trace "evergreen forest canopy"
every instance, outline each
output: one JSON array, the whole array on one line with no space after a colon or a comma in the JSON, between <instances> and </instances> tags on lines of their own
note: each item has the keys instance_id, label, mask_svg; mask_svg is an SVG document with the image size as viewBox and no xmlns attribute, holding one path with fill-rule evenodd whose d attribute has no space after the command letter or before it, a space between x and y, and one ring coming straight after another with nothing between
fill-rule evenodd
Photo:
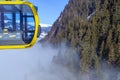
<instances>
[{"instance_id":1,"label":"evergreen forest canopy","mask_svg":"<svg viewBox=\"0 0 120 80\"><path fill-rule=\"evenodd\" d=\"M67 46L76 50L77 50L77 54L79 55L80 61L79 67L82 68L87 69L92 68L97 69L98 67L98 65L100 65L102 61L106 62L106 63L114 66L115 67L120 69L120 0L69 0L69 2L65 7L65 8L58 18L54 23L52 28L48 35L46 37L47 41L49 38L50 43L51 43L57 46L58 44L59 46L61 42L65 42Z\"/></svg>"}]
</instances>

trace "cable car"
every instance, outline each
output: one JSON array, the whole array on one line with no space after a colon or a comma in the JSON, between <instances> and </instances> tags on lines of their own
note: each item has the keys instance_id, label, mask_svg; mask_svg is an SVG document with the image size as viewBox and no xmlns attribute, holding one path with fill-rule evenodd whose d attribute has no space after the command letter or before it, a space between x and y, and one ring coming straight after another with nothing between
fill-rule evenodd
<instances>
[{"instance_id":1,"label":"cable car","mask_svg":"<svg viewBox=\"0 0 120 80\"><path fill-rule=\"evenodd\" d=\"M0 49L4 49L17 48L27 48L33 46L35 43L37 38L40 34L39 20L38 18L37 9L32 3L25 1L21 0L23 1L17 0L14 0L10 1L0 1Z\"/></svg>"}]
</instances>

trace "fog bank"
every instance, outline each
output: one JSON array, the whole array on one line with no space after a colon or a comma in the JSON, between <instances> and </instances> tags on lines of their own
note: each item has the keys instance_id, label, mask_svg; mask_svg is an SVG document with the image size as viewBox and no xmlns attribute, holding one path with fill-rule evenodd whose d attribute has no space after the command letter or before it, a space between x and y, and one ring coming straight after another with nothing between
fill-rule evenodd
<instances>
[{"instance_id":1,"label":"fog bank","mask_svg":"<svg viewBox=\"0 0 120 80\"><path fill-rule=\"evenodd\" d=\"M65 51L69 49L64 46L62 48L58 49L53 48L49 45L44 45L44 46L39 43L36 43L32 48L24 49L20 49L4 50L0 50L0 80L93 80L89 77L92 76L96 78L94 80L110 80L109 76L112 74L114 74L118 77L115 78L115 80L120 80L120 73L115 71L113 68L110 68L109 70L108 66L102 66L104 67L102 71L101 69L101 74L98 78L100 79L97 79L96 76L95 72L94 74L94 69L93 71L91 70L90 74L85 74L73 72L73 71L63 65L60 65L64 63L65 65L68 64L71 59L73 60L74 58L74 67L72 68L76 68L73 70L77 70L76 67L77 69L78 58L76 54L72 54L72 56L69 50L68 52ZM58 60L59 59L59 61L63 63L56 63L54 60ZM62 55L61 60L60 59L59 55ZM104 78L101 78L101 75L103 76L104 74ZM74 51L73 51L74 53L76 52ZM113 80L112 77L111 80ZM55 57L56 55L57 57ZM54 58L58 58L56 59Z\"/></svg>"}]
</instances>

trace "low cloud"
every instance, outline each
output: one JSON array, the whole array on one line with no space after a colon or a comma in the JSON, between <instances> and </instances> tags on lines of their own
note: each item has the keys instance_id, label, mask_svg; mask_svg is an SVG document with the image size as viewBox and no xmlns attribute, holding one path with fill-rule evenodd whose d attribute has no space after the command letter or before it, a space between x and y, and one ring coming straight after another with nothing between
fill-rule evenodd
<instances>
[{"instance_id":1,"label":"low cloud","mask_svg":"<svg viewBox=\"0 0 120 80\"><path fill-rule=\"evenodd\" d=\"M95 70L91 70L91 71L87 73L83 73L80 71L78 63L79 63L79 59L78 55L77 55L75 50L67 48L65 45L62 45L62 46L58 48L54 48L47 44L48 45L42 45L38 43L36 43L36 45L31 48L26 49L8 50L1 50L0 53L0 80L120 80L120 72L114 69L115 68L107 65L104 62L98 76Z\"/></svg>"}]
</instances>

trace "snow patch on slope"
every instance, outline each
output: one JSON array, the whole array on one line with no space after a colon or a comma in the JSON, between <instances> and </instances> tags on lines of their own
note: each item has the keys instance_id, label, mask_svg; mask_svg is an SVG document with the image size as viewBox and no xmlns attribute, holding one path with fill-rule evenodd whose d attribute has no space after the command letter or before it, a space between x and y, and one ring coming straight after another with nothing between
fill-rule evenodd
<instances>
[{"instance_id":1,"label":"snow patch on slope","mask_svg":"<svg viewBox=\"0 0 120 80\"><path fill-rule=\"evenodd\" d=\"M52 25L48 24L40 24L41 28L41 32L40 37L41 39L45 37L51 29Z\"/></svg>"},{"instance_id":2,"label":"snow patch on slope","mask_svg":"<svg viewBox=\"0 0 120 80\"><path fill-rule=\"evenodd\" d=\"M47 34L48 33L42 32L40 35L40 37L41 39L45 37Z\"/></svg>"}]
</instances>

